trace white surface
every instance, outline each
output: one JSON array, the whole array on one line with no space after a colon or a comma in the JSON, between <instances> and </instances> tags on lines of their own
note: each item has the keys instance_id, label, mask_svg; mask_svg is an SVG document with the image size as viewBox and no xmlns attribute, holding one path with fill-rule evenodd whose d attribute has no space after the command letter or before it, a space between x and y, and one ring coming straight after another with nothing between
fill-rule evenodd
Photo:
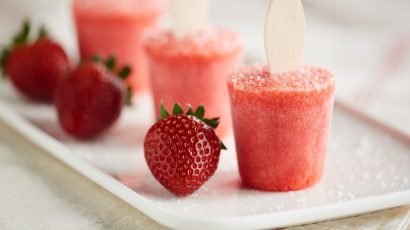
<instances>
[{"instance_id":1,"label":"white surface","mask_svg":"<svg viewBox=\"0 0 410 230\"><path fill-rule=\"evenodd\" d=\"M265 48L267 56L267 60L269 67L271 73L278 73L300 69L303 64L303 58L305 39L305 19L303 6L300 0L272 0L268 10L265 22Z\"/></svg>"},{"instance_id":2,"label":"white surface","mask_svg":"<svg viewBox=\"0 0 410 230\"><path fill-rule=\"evenodd\" d=\"M76 141L63 134L57 123L52 109L46 105L34 105L15 95L6 84L0 90L1 94L0 116L25 135L55 156L157 221L172 228L189 229L193 227L197 229L247 229L280 227L294 225L357 214L410 203L410 158L409 137L402 135L394 135L387 129L365 122L337 105L333 121L333 130L324 178L315 187L298 192L280 193L270 193L257 191L241 187L240 180L237 171L234 150L231 139L226 142L230 151L222 153L220 166L215 175L197 192L187 198L177 198L164 189L151 175L144 160L142 148L143 137L149 126L150 112L149 104L142 98L135 103L138 107L133 110L128 110L120 123L103 138L92 142L84 142ZM81 160L78 156L83 157L98 167L115 175L118 179L132 188L134 192ZM13 110L17 111L29 120L59 140L64 146L13 114Z\"/></svg>"}]
</instances>

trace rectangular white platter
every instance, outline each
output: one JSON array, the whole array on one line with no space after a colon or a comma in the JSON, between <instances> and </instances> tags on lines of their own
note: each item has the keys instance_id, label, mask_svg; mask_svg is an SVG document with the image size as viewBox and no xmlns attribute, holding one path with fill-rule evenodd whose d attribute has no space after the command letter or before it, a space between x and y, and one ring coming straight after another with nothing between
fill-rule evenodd
<instances>
[{"instance_id":1,"label":"rectangular white platter","mask_svg":"<svg viewBox=\"0 0 410 230\"><path fill-rule=\"evenodd\" d=\"M222 153L219 167L216 173L202 188L192 195L185 198L178 198L168 192L153 178L145 162L142 145L145 134L154 119L150 98L147 94L135 98L135 107L126 110L118 123L102 137L89 141L78 141L65 134L58 125L54 109L49 105L29 101L16 94L7 82L0 85L0 119L55 157L131 205L165 226L176 229L251 229L274 228L298 225L349 216L404 205L410 204L410 137L384 125L338 102L335 107L325 173L322 179L316 186L302 191L292 192L262 192L242 187L238 173L233 138L229 137L225 141L229 150Z\"/></svg>"}]
</instances>

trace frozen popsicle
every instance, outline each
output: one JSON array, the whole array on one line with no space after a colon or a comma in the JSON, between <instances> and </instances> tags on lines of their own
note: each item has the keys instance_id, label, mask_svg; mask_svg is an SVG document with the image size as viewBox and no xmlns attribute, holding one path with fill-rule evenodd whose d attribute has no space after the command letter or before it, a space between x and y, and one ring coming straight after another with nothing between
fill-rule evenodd
<instances>
[{"instance_id":1,"label":"frozen popsicle","mask_svg":"<svg viewBox=\"0 0 410 230\"><path fill-rule=\"evenodd\" d=\"M248 186L263 190L278 191L288 191L306 188L316 183L321 178L325 158L330 119L333 105L334 79L333 74L324 68L305 66L296 70L275 74L271 74L267 66L256 65L241 69L232 74L228 83L230 93L239 169L242 180Z\"/></svg>"},{"instance_id":2,"label":"frozen popsicle","mask_svg":"<svg viewBox=\"0 0 410 230\"><path fill-rule=\"evenodd\" d=\"M73 12L76 24L80 54L82 59L87 59L95 55L106 56L115 55L120 65L130 65L133 70L128 80L132 87L134 92L139 92L148 88L148 79L147 66L142 47L142 38L144 33L148 29L156 26L164 9L164 3L160 0L73 0Z\"/></svg>"},{"instance_id":3,"label":"frozen popsicle","mask_svg":"<svg viewBox=\"0 0 410 230\"><path fill-rule=\"evenodd\" d=\"M229 99L226 84L227 78L230 72L241 64L244 44L240 36L236 33L226 29L204 25L203 19L194 17L205 13L198 13L189 19L196 23L179 22L180 19L174 17L174 28L170 30L162 30L152 34L148 37L145 43L145 47L149 62L150 70L150 76L155 108L159 108L161 101L166 107L170 107L176 102L182 105L191 104L194 108L202 104L206 106L208 114L212 117L220 117L222 122L217 130L218 134L222 136L226 134L231 126L230 117ZM204 10L194 3L202 2L187 0L178 0L178 2L185 2L186 5L173 7L180 13L173 13L179 17L187 6L193 5L196 7L189 7L185 10L198 11ZM192 15L192 13L184 13L188 15ZM158 110L155 114L159 114Z\"/></svg>"},{"instance_id":4,"label":"frozen popsicle","mask_svg":"<svg viewBox=\"0 0 410 230\"><path fill-rule=\"evenodd\" d=\"M322 176L327 148L327 142L330 122L333 106L333 97L335 85L334 75L324 68L302 65L303 43L304 20L303 11L299 0L273 0L268 15L266 25L266 43L269 65L255 65L241 68L230 75L228 81L239 170L243 183L250 187L262 190L273 191L289 191L303 189L316 184ZM275 20L280 21L280 25L276 24Z\"/></svg>"}]
</instances>

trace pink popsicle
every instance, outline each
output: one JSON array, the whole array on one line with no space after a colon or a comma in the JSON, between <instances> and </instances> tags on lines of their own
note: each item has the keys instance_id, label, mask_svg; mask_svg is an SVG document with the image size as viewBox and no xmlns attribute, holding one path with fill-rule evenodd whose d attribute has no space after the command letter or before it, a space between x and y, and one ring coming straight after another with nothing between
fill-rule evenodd
<instances>
[{"instance_id":1,"label":"pink popsicle","mask_svg":"<svg viewBox=\"0 0 410 230\"><path fill-rule=\"evenodd\" d=\"M233 73L227 81L231 99L231 105L236 143L239 169L241 177L245 185L261 190L274 191L287 191L303 189L317 183L321 177L323 171L326 153L330 119L333 107L333 97L335 82L333 74L324 68L304 66L300 69L279 74L271 74L266 66L249 66L241 69Z\"/></svg>"},{"instance_id":2,"label":"pink popsicle","mask_svg":"<svg viewBox=\"0 0 410 230\"><path fill-rule=\"evenodd\" d=\"M228 132L231 123L228 92L226 86L226 81L230 72L241 64L243 52L243 42L239 35L233 32L220 28L206 28L196 33L179 38L169 31L161 31L150 36L145 43L150 69L152 90L157 114L160 102L162 101L166 107L170 108L176 102L182 105L191 104L194 108L201 104L205 104L207 111L207 116L212 117L221 117L221 124L218 128L218 134L222 136Z\"/></svg>"},{"instance_id":3,"label":"pink popsicle","mask_svg":"<svg viewBox=\"0 0 410 230\"><path fill-rule=\"evenodd\" d=\"M163 11L164 6L162 0L73 0L73 11L76 23L81 59L87 59L97 54L106 57L112 54L116 56L120 66L127 64L131 65L133 71L128 81L133 88L133 92L138 92L148 88L148 76L146 62L142 47L142 37L145 31L151 27L156 26Z\"/></svg>"}]
</instances>

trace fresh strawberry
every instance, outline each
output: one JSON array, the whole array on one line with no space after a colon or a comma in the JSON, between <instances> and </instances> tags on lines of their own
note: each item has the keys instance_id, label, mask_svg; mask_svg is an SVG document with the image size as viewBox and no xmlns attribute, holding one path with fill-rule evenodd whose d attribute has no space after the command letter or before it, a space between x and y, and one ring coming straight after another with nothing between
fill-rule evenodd
<instances>
[{"instance_id":1,"label":"fresh strawberry","mask_svg":"<svg viewBox=\"0 0 410 230\"><path fill-rule=\"evenodd\" d=\"M199 106L194 112L190 106L186 115L178 104L174 104L173 115L170 115L162 105L160 120L151 127L145 137L144 145L145 159L154 177L167 189L171 192L179 196L189 195L197 190L213 175L217 168L221 149L226 149L214 131L219 123L219 118L209 119L204 118L205 110L203 106Z\"/></svg>"},{"instance_id":2,"label":"fresh strawberry","mask_svg":"<svg viewBox=\"0 0 410 230\"><path fill-rule=\"evenodd\" d=\"M59 81L69 71L70 63L66 53L63 48L48 37L44 29L40 29L40 33L37 39L33 42L28 41L30 30L29 22L25 22L21 31L14 38L11 46L2 51L1 59L1 67L5 75L9 77L14 86L23 94L33 99L48 101L52 101L56 85Z\"/></svg>"},{"instance_id":3,"label":"fresh strawberry","mask_svg":"<svg viewBox=\"0 0 410 230\"><path fill-rule=\"evenodd\" d=\"M103 64L101 59L81 63L77 68L61 81L57 88L55 98L55 103L57 110L60 123L66 132L78 138L88 138L93 137L105 131L119 118L124 104L131 91L126 86L122 79L129 75L130 71L130 67L125 67L118 73L114 73L115 65L115 60L112 56Z\"/></svg>"}]
</instances>

